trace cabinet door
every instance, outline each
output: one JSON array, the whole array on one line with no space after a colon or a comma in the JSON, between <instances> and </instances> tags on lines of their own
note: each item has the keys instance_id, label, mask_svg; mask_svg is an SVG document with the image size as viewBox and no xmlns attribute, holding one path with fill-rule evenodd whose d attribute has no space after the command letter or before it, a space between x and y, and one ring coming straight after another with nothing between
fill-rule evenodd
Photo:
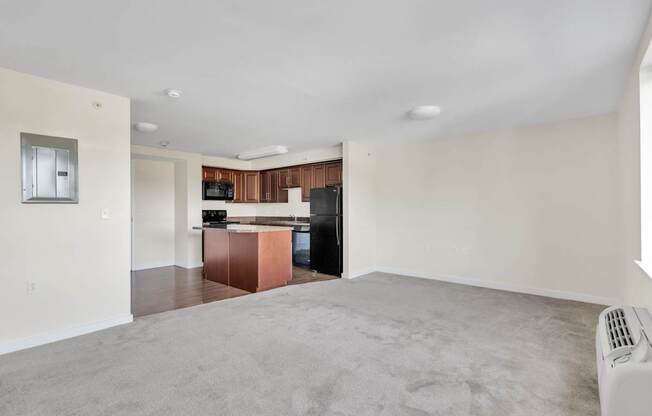
<instances>
[{"instance_id":1,"label":"cabinet door","mask_svg":"<svg viewBox=\"0 0 652 416\"><path fill-rule=\"evenodd\" d=\"M244 172L238 171L233 171L232 175L232 179L234 187L234 197L233 202L238 203L245 202L245 191Z\"/></svg>"},{"instance_id":2,"label":"cabinet door","mask_svg":"<svg viewBox=\"0 0 652 416\"><path fill-rule=\"evenodd\" d=\"M289 173L289 169L282 169L278 171L278 186L276 202L284 203L288 202L288 189L287 191L288 185Z\"/></svg>"},{"instance_id":3,"label":"cabinet door","mask_svg":"<svg viewBox=\"0 0 652 416\"><path fill-rule=\"evenodd\" d=\"M269 172L270 180L270 194L269 201L272 202L278 202L279 186L279 176L278 171L271 171Z\"/></svg>"},{"instance_id":4,"label":"cabinet door","mask_svg":"<svg viewBox=\"0 0 652 416\"><path fill-rule=\"evenodd\" d=\"M336 162L326 163L325 166L325 186L342 185L342 164L340 160Z\"/></svg>"},{"instance_id":5,"label":"cabinet door","mask_svg":"<svg viewBox=\"0 0 652 416\"><path fill-rule=\"evenodd\" d=\"M244 184L245 191L244 202L259 202L259 182L260 176L258 172L244 172L244 178L245 186Z\"/></svg>"},{"instance_id":6,"label":"cabinet door","mask_svg":"<svg viewBox=\"0 0 652 416\"><path fill-rule=\"evenodd\" d=\"M289 168L288 183L288 187L300 187L301 185L301 168L299 167Z\"/></svg>"},{"instance_id":7,"label":"cabinet door","mask_svg":"<svg viewBox=\"0 0 652 416\"><path fill-rule=\"evenodd\" d=\"M203 181L208 181L208 182L212 181L216 181L216 169L208 167L204 167L202 168L203 172Z\"/></svg>"},{"instance_id":8,"label":"cabinet door","mask_svg":"<svg viewBox=\"0 0 652 416\"><path fill-rule=\"evenodd\" d=\"M322 188L326 186L325 181L325 169L324 164L318 164L313 167L314 172L313 179L313 188Z\"/></svg>"},{"instance_id":9,"label":"cabinet door","mask_svg":"<svg viewBox=\"0 0 652 416\"><path fill-rule=\"evenodd\" d=\"M287 188L289 185L289 169L280 169L282 170L278 170L278 184L279 188Z\"/></svg>"},{"instance_id":10,"label":"cabinet door","mask_svg":"<svg viewBox=\"0 0 652 416\"><path fill-rule=\"evenodd\" d=\"M260 202L269 202L270 198L270 171L265 171L260 173Z\"/></svg>"},{"instance_id":11,"label":"cabinet door","mask_svg":"<svg viewBox=\"0 0 652 416\"><path fill-rule=\"evenodd\" d=\"M232 171L228 170L221 169L217 170L217 181L222 181L233 182L232 173Z\"/></svg>"},{"instance_id":12,"label":"cabinet door","mask_svg":"<svg viewBox=\"0 0 652 416\"><path fill-rule=\"evenodd\" d=\"M313 186L313 180L314 170L312 165L308 166L301 166L301 181L302 201L306 202L310 200L310 190Z\"/></svg>"}]
</instances>

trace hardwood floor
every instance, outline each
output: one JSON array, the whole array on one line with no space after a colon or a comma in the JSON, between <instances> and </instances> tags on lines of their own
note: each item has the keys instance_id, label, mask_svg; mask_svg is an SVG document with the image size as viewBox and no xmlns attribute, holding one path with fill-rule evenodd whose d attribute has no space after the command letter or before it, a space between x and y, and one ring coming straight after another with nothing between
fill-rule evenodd
<instances>
[{"instance_id":1,"label":"hardwood floor","mask_svg":"<svg viewBox=\"0 0 652 416\"><path fill-rule=\"evenodd\" d=\"M201 304L246 295L250 292L208 280L202 278L202 268L186 269L174 266L169 266L132 272L132 314L137 317ZM287 284L300 284L335 279L338 277L311 272L303 268L293 267L293 279Z\"/></svg>"}]
</instances>

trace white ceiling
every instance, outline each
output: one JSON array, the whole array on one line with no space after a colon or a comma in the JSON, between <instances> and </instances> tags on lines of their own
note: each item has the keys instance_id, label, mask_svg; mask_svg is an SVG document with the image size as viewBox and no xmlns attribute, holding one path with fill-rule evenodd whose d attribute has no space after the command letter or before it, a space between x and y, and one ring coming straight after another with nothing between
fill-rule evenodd
<instances>
[{"instance_id":1,"label":"white ceiling","mask_svg":"<svg viewBox=\"0 0 652 416\"><path fill-rule=\"evenodd\" d=\"M225 156L272 144L287 145L293 151L335 144L347 139L410 140L459 134L613 112L621 93L650 9L651 0L357 0L198 0L185 2L176 0L101 1L89 0L0 0L0 66L57 80L132 97L132 121L148 121L159 124L160 130L153 134L133 133L132 142L152 146L163 140L170 141L169 148ZM417 104L440 104L443 114L433 121L408 121L404 113ZM184 90L183 98L172 101L161 92L168 87Z\"/></svg>"}]
</instances>

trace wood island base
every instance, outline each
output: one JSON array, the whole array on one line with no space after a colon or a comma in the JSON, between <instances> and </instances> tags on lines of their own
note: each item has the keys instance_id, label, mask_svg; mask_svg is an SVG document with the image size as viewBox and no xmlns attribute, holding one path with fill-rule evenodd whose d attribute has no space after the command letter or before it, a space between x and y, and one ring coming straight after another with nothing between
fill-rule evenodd
<instances>
[{"instance_id":1,"label":"wood island base","mask_svg":"<svg viewBox=\"0 0 652 416\"><path fill-rule=\"evenodd\" d=\"M292 277L292 238L291 229L287 227L230 225L226 228L204 228L204 275L206 279L252 292L257 292L279 287L285 286Z\"/></svg>"}]
</instances>

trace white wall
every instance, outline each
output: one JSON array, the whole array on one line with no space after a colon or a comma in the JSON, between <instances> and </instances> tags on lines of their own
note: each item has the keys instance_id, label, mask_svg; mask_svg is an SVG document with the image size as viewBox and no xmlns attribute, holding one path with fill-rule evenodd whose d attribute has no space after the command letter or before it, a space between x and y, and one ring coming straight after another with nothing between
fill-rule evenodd
<instances>
[{"instance_id":1,"label":"white wall","mask_svg":"<svg viewBox=\"0 0 652 416\"><path fill-rule=\"evenodd\" d=\"M201 231L193 230L192 226L201 226L202 194L201 184L202 178L202 155L151 147L132 145L131 150L132 158L139 159L149 159L173 162L175 167L175 262L178 266L188 268L201 267Z\"/></svg>"},{"instance_id":2,"label":"white wall","mask_svg":"<svg viewBox=\"0 0 652 416\"><path fill-rule=\"evenodd\" d=\"M131 320L130 293L130 102L126 98L48 80L0 68L0 220L0 251L2 258L0 270L0 353ZM79 181L79 204L21 204L20 131L78 139ZM103 220L99 214L104 207L110 211L110 218ZM36 291L28 294L28 282L35 282ZM101 110L94 107L93 102L103 103Z\"/></svg>"},{"instance_id":3,"label":"white wall","mask_svg":"<svg viewBox=\"0 0 652 416\"><path fill-rule=\"evenodd\" d=\"M344 277L353 278L376 270L376 240L384 224L377 224L377 212L382 204L388 203L378 199L379 184L383 185L388 172L385 167L378 165L374 146L366 142L359 142L349 141L344 143L343 150L343 175L344 245Z\"/></svg>"},{"instance_id":4,"label":"white wall","mask_svg":"<svg viewBox=\"0 0 652 416\"><path fill-rule=\"evenodd\" d=\"M634 63L618 110L618 145L619 169L619 199L622 206L618 225L624 230L620 244L622 258L620 263L622 272L617 275L618 284L623 287L623 298L626 303L641 305L652 309L652 279L639 268L633 261L641 259L641 201L640 148L641 134L639 92L639 76L640 66L652 38L652 20L648 25L640 45L638 57Z\"/></svg>"},{"instance_id":5,"label":"white wall","mask_svg":"<svg viewBox=\"0 0 652 416\"><path fill-rule=\"evenodd\" d=\"M133 228L132 242L133 246L132 270L136 270L175 265L175 162L143 159L132 159L132 170Z\"/></svg>"},{"instance_id":6,"label":"white wall","mask_svg":"<svg viewBox=\"0 0 652 416\"><path fill-rule=\"evenodd\" d=\"M593 300L607 303L621 295L617 276L621 273L619 241L616 145L617 119L615 114L597 117L469 136L383 146L377 150L377 175L382 184L378 189L377 262L381 270L428 277L440 277L456 280L488 282L498 287L518 289L542 289L537 292L573 298L575 294L588 295Z\"/></svg>"},{"instance_id":7,"label":"white wall","mask_svg":"<svg viewBox=\"0 0 652 416\"><path fill-rule=\"evenodd\" d=\"M334 146L314 149L306 151L290 153L251 161L250 169L255 170L260 170L271 169L288 166L333 160L342 158L343 152L343 148L341 144Z\"/></svg>"}]
</instances>

